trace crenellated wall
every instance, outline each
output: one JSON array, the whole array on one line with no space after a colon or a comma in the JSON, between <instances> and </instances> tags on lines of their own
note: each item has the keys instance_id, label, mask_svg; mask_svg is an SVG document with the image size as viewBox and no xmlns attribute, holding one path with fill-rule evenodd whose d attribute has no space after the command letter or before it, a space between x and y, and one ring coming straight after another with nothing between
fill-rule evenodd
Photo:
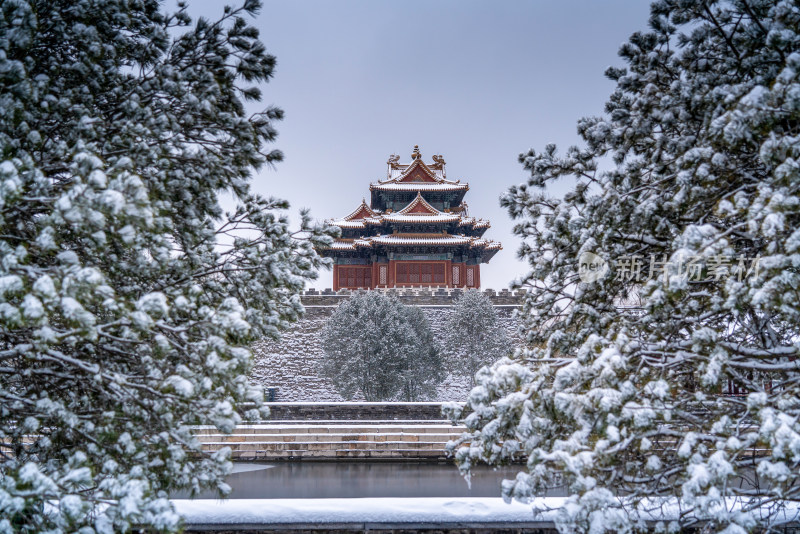
<instances>
[{"instance_id":1,"label":"crenellated wall","mask_svg":"<svg viewBox=\"0 0 800 534\"><path fill-rule=\"evenodd\" d=\"M379 291L395 296L403 303L409 305L431 305L450 306L453 302L464 290L456 288L392 288ZM337 306L342 299L350 298L351 290L343 289L336 292L331 289L320 291L310 289L303 294L301 298L304 306ZM481 292L489 297L495 306L520 306L526 290L511 291L506 289L499 291L487 289Z\"/></svg>"},{"instance_id":2,"label":"crenellated wall","mask_svg":"<svg viewBox=\"0 0 800 534\"><path fill-rule=\"evenodd\" d=\"M327 319L339 304L352 293L348 290L333 291L329 289L324 291L309 290L300 297L306 309L305 317L284 333L280 341L262 340L253 345L255 363L251 375L251 380L265 387L278 387L276 400L298 402L336 402L345 400L338 394L330 381L317 372L324 356L319 340L319 335ZM454 301L462 293L460 289L437 289L408 288L383 290L389 294L395 295L403 304L420 306L426 315L437 339L441 339ZM521 305L524 291L512 292L506 289L498 292L488 289L483 291L493 302L500 322L512 338L518 338L515 312ZM469 378L448 375L439 386L434 401L464 401L471 386Z\"/></svg>"}]
</instances>

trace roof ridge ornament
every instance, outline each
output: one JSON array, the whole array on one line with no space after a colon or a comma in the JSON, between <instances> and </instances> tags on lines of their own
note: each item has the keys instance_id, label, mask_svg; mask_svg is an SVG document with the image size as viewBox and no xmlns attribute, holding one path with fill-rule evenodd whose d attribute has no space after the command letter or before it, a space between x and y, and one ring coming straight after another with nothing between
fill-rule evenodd
<instances>
[{"instance_id":1,"label":"roof ridge ornament","mask_svg":"<svg viewBox=\"0 0 800 534\"><path fill-rule=\"evenodd\" d=\"M446 171L445 169L446 163L442 155L440 154L438 155L433 155L432 157L433 163L431 167L440 169L442 174L442 179L446 180Z\"/></svg>"},{"instance_id":2,"label":"roof ridge ornament","mask_svg":"<svg viewBox=\"0 0 800 534\"><path fill-rule=\"evenodd\" d=\"M421 159L421 154L418 145L415 145L411 156L412 160Z\"/></svg>"}]
</instances>

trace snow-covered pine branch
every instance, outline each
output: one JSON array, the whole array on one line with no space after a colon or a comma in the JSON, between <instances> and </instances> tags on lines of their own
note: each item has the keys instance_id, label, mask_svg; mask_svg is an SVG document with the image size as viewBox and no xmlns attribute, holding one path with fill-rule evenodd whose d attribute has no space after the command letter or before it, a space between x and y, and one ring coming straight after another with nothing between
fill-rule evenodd
<instances>
[{"instance_id":1,"label":"snow-covered pine branch","mask_svg":"<svg viewBox=\"0 0 800 534\"><path fill-rule=\"evenodd\" d=\"M800 403L796 362L800 345L800 142L800 12L794 2L750 0L690 2L659 0L653 3L648 30L636 33L619 50L627 68L610 68L606 75L618 84L601 116L582 119L577 123L586 148L571 148L562 158L552 145L519 157L530 177L527 183L510 189L501 201L518 223L515 232L526 241L521 251L532 267L522 284L529 289L522 315L528 340L535 348L496 363L488 373L481 373L467 404L469 432L455 454L464 470L479 461L502 462L521 455L527 459L526 471L503 487L506 497L526 499L564 482L572 495L559 520L563 532L629 532L640 527L646 514L636 503L653 503L653 497L679 498L680 520L656 528L675 532L704 520L707 530L731 533L780 525L782 503L800 501ZM608 272L596 281L580 282L579 258L591 252L607 262ZM623 258L643 258L662 268L644 280L625 275ZM547 199L540 189L565 176L576 180L575 190L561 199ZM616 305L635 294L642 300L642 313L620 313ZM609 171L596 171L601 157L614 162ZM687 257L697 266L696 276L685 275ZM744 257L759 264L741 270Z\"/></svg>"},{"instance_id":2,"label":"snow-covered pine branch","mask_svg":"<svg viewBox=\"0 0 800 534\"><path fill-rule=\"evenodd\" d=\"M240 9L226 9L222 21L192 23L184 7L169 15L157 1L123 3L107 0L11 0L0 3L0 341L0 532L123 532L135 526L170 531L180 526L166 495L174 488L226 487L221 479L230 466L226 452L203 456L190 426L209 423L227 432L239 421L238 406L246 400L264 413L261 391L247 383L251 339L274 335L303 312L297 295L322 263L312 244L330 240L330 231L303 220L304 241L293 240L282 202L260 198L248 190L252 171L281 158L280 152L266 148L276 135L274 123L283 113L273 108L247 118L243 99L259 99L258 85L270 79L276 59L267 53L255 30L243 17L260 9L259 1L247 0ZM225 224L217 195L230 191L239 205L225 231L240 231L229 247L219 247L216 231Z\"/></svg>"}]
</instances>

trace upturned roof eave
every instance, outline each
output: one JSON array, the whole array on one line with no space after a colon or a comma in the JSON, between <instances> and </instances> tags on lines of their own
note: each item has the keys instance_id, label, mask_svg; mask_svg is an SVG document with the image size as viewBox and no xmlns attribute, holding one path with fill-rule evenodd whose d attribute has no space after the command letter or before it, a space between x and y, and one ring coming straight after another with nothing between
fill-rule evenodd
<instances>
[{"instance_id":1,"label":"upturned roof eave","mask_svg":"<svg viewBox=\"0 0 800 534\"><path fill-rule=\"evenodd\" d=\"M393 182L383 183L379 182L369 184L370 191L425 191L431 192L438 191L444 192L457 191L469 191L469 184L452 183L412 182L399 183Z\"/></svg>"}]
</instances>

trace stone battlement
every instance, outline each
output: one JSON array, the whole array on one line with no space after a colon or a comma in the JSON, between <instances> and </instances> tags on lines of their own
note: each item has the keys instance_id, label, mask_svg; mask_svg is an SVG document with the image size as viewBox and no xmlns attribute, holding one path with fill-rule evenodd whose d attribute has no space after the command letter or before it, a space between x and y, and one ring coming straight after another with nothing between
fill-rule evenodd
<instances>
[{"instance_id":1,"label":"stone battlement","mask_svg":"<svg viewBox=\"0 0 800 534\"><path fill-rule=\"evenodd\" d=\"M379 289L388 295L396 296L404 304L410 305L437 306L451 306L454 300L460 296L464 290L457 288L401 288ZM342 300L350 297L352 290L342 289L335 293L331 288L320 291L313 289L309 289L301 295L301 300L304 306L310 307L317 306L337 306ZM526 291L521 289L516 291L505 289L498 292L491 289L486 289L481 292L488 297L495 306L521 306Z\"/></svg>"}]
</instances>

